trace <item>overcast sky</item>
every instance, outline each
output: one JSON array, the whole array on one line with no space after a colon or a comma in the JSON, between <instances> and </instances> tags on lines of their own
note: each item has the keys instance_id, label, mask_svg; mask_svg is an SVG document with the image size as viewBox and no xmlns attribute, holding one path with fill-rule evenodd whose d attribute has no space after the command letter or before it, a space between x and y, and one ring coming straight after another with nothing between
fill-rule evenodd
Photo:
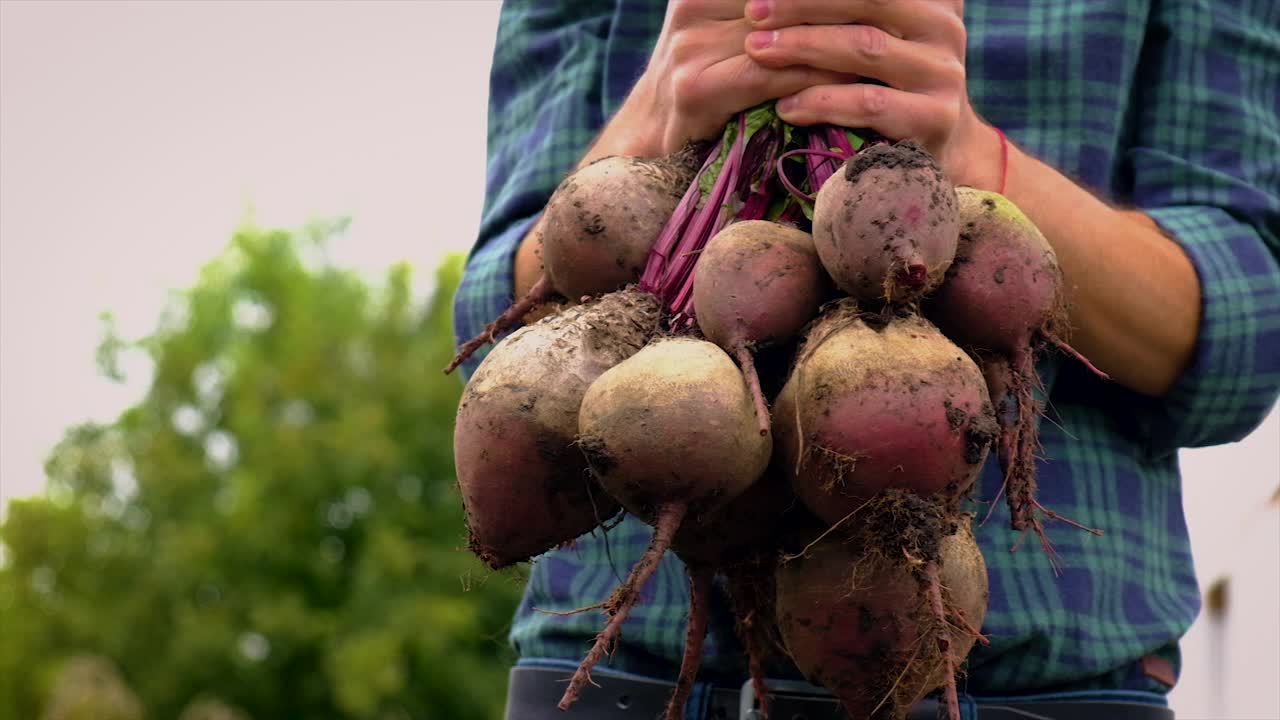
<instances>
[{"instance_id":1,"label":"overcast sky","mask_svg":"<svg viewBox=\"0 0 1280 720\"><path fill-rule=\"evenodd\" d=\"M89 417L111 418L139 395L141 387L116 388L96 376L93 363L101 311L115 312L126 334L134 337L150 330L170 289L190 286L200 265L221 250L250 202L262 224L299 225L312 216L352 215L352 232L335 253L342 262L377 272L403 258L422 268L422 280L446 250L466 250L474 236L482 195L487 77L499 5L496 0L361 2L0 2L0 396L0 501L40 490L43 458L68 425Z\"/></svg>"}]
</instances>

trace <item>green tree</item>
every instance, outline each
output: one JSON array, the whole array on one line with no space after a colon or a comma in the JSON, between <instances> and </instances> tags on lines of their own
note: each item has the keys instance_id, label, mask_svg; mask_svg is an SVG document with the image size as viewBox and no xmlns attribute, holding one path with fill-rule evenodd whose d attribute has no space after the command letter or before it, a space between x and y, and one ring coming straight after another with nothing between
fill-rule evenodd
<instances>
[{"instance_id":1,"label":"green tree","mask_svg":"<svg viewBox=\"0 0 1280 720\"><path fill-rule=\"evenodd\" d=\"M451 302L462 268L457 256L438 269L430 302L415 303L408 268L397 265L376 288L324 261L325 249L342 226L320 224L297 233L244 228L167 312L154 332L136 343L109 336L98 355L105 375L120 378L120 353L143 347L155 368L147 395L113 422L71 428L47 461L48 490L43 497L12 502L0 533L0 718L36 718L47 711L66 661L85 654L109 658L152 719L209 711L210 697L226 712L249 718L492 718L500 715L508 656L502 634L520 590L519 576L486 574L467 552L453 471L451 435L461 382L440 372L452 352Z\"/></svg>"}]
</instances>

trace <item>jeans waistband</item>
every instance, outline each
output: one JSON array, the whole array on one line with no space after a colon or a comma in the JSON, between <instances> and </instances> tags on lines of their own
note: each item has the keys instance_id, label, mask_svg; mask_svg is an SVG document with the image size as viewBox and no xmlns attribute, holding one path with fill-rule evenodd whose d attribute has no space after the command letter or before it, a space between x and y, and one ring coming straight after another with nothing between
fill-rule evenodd
<instances>
[{"instance_id":1,"label":"jeans waistband","mask_svg":"<svg viewBox=\"0 0 1280 720\"><path fill-rule=\"evenodd\" d=\"M1014 708L1014 714L1018 714L1017 706L1033 706L1040 708L1062 703L1131 705L1136 707L1167 708L1167 697L1158 693L1128 690L1089 690L1000 696L959 694L961 720L981 720L984 714L979 711L985 707L990 711L999 708ZM686 707L686 719L697 720L708 717L711 707L724 705L728 694L737 694L740 687L727 687L706 682L697 682ZM523 658L517 662L517 667L563 671L568 678L577 668L577 662L553 658ZM667 681L599 667L592 671L593 677L610 678L626 683L632 682L649 686ZM829 696L824 690L810 687L815 695ZM1042 717L1033 711L1026 715L1028 719ZM795 687L796 682L773 684Z\"/></svg>"}]
</instances>

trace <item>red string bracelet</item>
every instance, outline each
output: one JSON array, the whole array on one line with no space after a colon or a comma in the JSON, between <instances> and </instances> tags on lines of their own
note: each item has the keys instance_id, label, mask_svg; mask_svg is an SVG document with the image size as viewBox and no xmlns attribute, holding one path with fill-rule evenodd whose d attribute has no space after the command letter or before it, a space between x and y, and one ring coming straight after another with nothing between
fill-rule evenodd
<instances>
[{"instance_id":1,"label":"red string bracelet","mask_svg":"<svg viewBox=\"0 0 1280 720\"><path fill-rule=\"evenodd\" d=\"M1008 143L1007 138L1004 132L998 128L993 127L1001 142L1001 163L1002 167L999 194L1004 194L1006 186L1008 169Z\"/></svg>"}]
</instances>

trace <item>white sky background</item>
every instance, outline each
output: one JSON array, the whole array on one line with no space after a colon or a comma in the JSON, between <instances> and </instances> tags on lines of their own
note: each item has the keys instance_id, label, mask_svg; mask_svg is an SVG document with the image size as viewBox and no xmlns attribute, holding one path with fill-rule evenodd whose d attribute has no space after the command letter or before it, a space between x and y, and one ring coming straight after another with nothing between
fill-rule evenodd
<instances>
[{"instance_id":1,"label":"white sky background","mask_svg":"<svg viewBox=\"0 0 1280 720\"><path fill-rule=\"evenodd\" d=\"M483 190L487 77L499 4L488 0L368 2L13 2L0 2L0 449L0 501L40 490L43 458L68 425L89 417L110 419L140 394L141 387L118 389L97 376L93 364L101 310L115 313L127 338L150 331L170 289L190 286L200 266L222 249L251 202L262 225L300 225L313 216L353 216L350 235L334 249L340 262L378 272L402 258L415 263L420 287L446 250L466 251L474 237Z\"/></svg>"},{"instance_id":2,"label":"white sky background","mask_svg":"<svg viewBox=\"0 0 1280 720\"><path fill-rule=\"evenodd\" d=\"M250 202L261 224L295 226L315 216L352 215L352 231L336 249L339 261L377 273L402 258L416 264L421 287L445 251L465 251L473 240L482 198L487 75L499 5L497 0L403 0L391 2L23 2L0 0L0 502L41 491L43 459L68 425L87 419L109 420L141 394L145 377L122 389L96 376L93 360L101 310L115 313L127 338L151 329L170 289L189 287L201 265L223 248ZM1242 609L1252 603L1249 620L1232 621L1232 706L1213 708L1206 688L1209 630L1199 624L1187 643L1187 676L1174 697L1187 717L1280 718L1280 699L1258 695L1280 675L1280 569L1277 511L1261 509L1280 477L1280 412L1273 412L1265 426L1239 445L1184 453L1188 515L1203 583L1230 572Z\"/></svg>"}]
</instances>

